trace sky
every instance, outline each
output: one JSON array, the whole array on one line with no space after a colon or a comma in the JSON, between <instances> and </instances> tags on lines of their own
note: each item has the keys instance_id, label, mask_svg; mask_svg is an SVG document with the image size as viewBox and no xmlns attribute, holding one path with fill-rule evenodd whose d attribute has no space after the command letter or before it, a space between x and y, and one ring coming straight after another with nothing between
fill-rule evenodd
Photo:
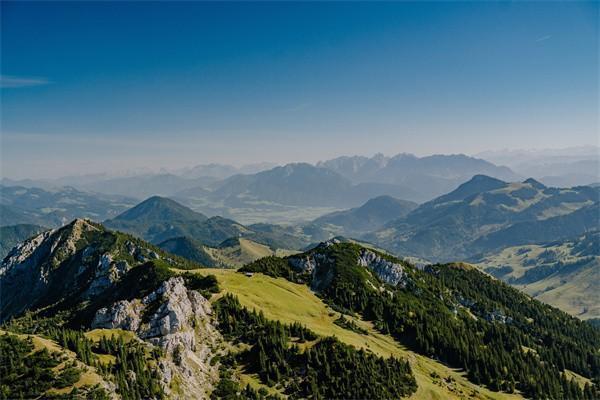
<instances>
[{"instance_id":1,"label":"sky","mask_svg":"<svg viewBox=\"0 0 600 400\"><path fill-rule=\"evenodd\" d=\"M554 148L599 144L599 3L595 2L446 2L350 3L50 2L1 2L0 105L2 176L13 178L42 178L138 168L174 168L216 162L237 165L259 162L317 161L341 155L411 152L420 155L440 153L475 153L493 149Z\"/></svg>"}]
</instances>

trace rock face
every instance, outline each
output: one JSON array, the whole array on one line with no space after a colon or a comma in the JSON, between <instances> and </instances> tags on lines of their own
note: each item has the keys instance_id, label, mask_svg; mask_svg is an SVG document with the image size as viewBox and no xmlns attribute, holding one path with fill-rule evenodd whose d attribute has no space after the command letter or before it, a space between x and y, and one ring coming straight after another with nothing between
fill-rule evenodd
<instances>
[{"instance_id":1,"label":"rock face","mask_svg":"<svg viewBox=\"0 0 600 400\"><path fill-rule=\"evenodd\" d=\"M213 384L218 378L218 365L210 365L210 361L221 338L213 323L212 309L208 300L194 290L189 290L185 287L183 278L177 277L164 281L159 288L143 298L130 301L125 300L114 303L111 307L98 310L92 323L92 328L122 329L135 332L138 337L165 350L166 356L159 365L163 378L163 386L170 396L176 398L206 398ZM179 391L174 392L170 383L177 378Z\"/></svg>"},{"instance_id":2,"label":"rock face","mask_svg":"<svg viewBox=\"0 0 600 400\"><path fill-rule=\"evenodd\" d=\"M295 256L288 258L289 265L297 271L311 275L311 289L316 290L326 287L334 277L334 273L331 266L335 265L335 260L327 254L316 251L300 256ZM385 283L403 288L407 282L407 275L402 264L390 261L374 251L362 247L357 260L357 265L368 269ZM341 242L339 240L333 239L320 245L321 248L327 248Z\"/></svg>"},{"instance_id":3,"label":"rock face","mask_svg":"<svg viewBox=\"0 0 600 400\"><path fill-rule=\"evenodd\" d=\"M78 290L78 286L76 282L77 272L75 268L83 269L81 260L78 267L75 263L69 263L68 260L73 258L77 254L84 254L80 249L86 245L88 238L100 232L99 226L82 219L78 219L63 228L44 232L16 246L2 262L0 269L0 285L3 289L0 293L0 320L6 319L36 305L42 306L58 299L60 295Z\"/></svg>"},{"instance_id":4,"label":"rock face","mask_svg":"<svg viewBox=\"0 0 600 400\"><path fill-rule=\"evenodd\" d=\"M363 248L360 253L357 263L361 266L368 268L374 273L383 281L394 286L404 287L406 284L406 278L407 276L401 264L391 262L375 252Z\"/></svg>"},{"instance_id":5,"label":"rock face","mask_svg":"<svg viewBox=\"0 0 600 400\"><path fill-rule=\"evenodd\" d=\"M288 259L290 266L300 272L311 274L311 289L317 291L329 285L334 276L334 271L330 268L326 267L334 264L334 260L325 254L317 253L319 252L300 257L293 257Z\"/></svg>"}]
</instances>

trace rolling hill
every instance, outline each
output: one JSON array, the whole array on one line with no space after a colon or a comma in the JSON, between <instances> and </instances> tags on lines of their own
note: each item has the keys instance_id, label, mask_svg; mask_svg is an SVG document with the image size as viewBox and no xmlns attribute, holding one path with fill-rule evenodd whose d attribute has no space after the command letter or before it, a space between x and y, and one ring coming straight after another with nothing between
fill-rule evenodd
<instances>
[{"instance_id":1,"label":"rolling hill","mask_svg":"<svg viewBox=\"0 0 600 400\"><path fill-rule=\"evenodd\" d=\"M597 396L597 387L591 384L599 376L597 355L600 333L589 325L522 294L465 263L419 267L355 243L326 242L306 252L283 257L267 256L246 265L239 273L232 270L197 269L198 265L163 251L146 242L86 220L76 220L57 231L48 231L21 244L0 268L2 330L12 336L31 335L71 351L81 369L95 369L100 385L93 388L99 395L180 398L261 398L270 395L308 398L360 396L366 398L498 398L541 397L582 399ZM29 352L21 341L1 336L3 346L15 358L14 363L26 363ZM49 382L35 378L27 387L36 396L50 395L58 377ZM13 380L3 390L18 394L19 381ZM223 243L222 249L244 244L244 238L235 243ZM73 387L67 385L65 395L76 396ZM45 354L45 361L61 356Z\"/></svg>"},{"instance_id":2,"label":"rolling hill","mask_svg":"<svg viewBox=\"0 0 600 400\"><path fill-rule=\"evenodd\" d=\"M227 239L241 237L268 246L274 250L281 249L297 250L310 243L310 238L299 230L282 226L267 224L257 224L249 226L245 226L227 218L216 216L209 218L186 207L171 199L153 196L113 219L104 222L107 227L132 234L156 244L180 237L184 237L213 248L218 246Z\"/></svg>"},{"instance_id":3,"label":"rolling hill","mask_svg":"<svg viewBox=\"0 0 600 400\"><path fill-rule=\"evenodd\" d=\"M223 268L239 268L245 264L267 256L283 254L293 254L294 251L283 249L272 250L269 246L248 239L235 237L226 240L214 247L206 246L195 240L185 237L176 237L178 238L169 239L158 244L158 247L168 252L179 256L203 266Z\"/></svg>"},{"instance_id":4,"label":"rolling hill","mask_svg":"<svg viewBox=\"0 0 600 400\"><path fill-rule=\"evenodd\" d=\"M381 229L362 238L398 254L411 255L435 261L447 261L459 259L469 259L502 247L546 242L584 233L597 227L600 223L599 201L600 197L598 189L587 186L571 188L550 188L532 179L516 183L508 183L486 176L478 175L451 192L421 205L404 217L391 222Z\"/></svg>"},{"instance_id":5,"label":"rolling hill","mask_svg":"<svg viewBox=\"0 0 600 400\"><path fill-rule=\"evenodd\" d=\"M416 203L404 200L397 199L390 196L381 196L371 199L361 206L353 209L327 214L313 221L312 224L328 230L335 235L358 236L367 232L379 229L389 222L396 219L403 217L418 206Z\"/></svg>"},{"instance_id":6,"label":"rolling hill","mask_svg":"<svg viewBox=\"0 0 600 400\"><path fill-rule=\"evenodd\" d=\"M496 391L513 392L513 386L527 397L545 397L568 398L581 396L569 377L568 371L591 378L600 372L593 366L594 372L572 362L562 363L569 357L577 357L585 364L588 356L596 353L600 333L587 324L556 309L539 302L482 273L474 266L462 263L438 264L419 269L404 261L355 244L332 242L324 243L310 251L285 258L268 257L250 264L239 270L247 274L262 273L306 285L335 310L370 321L381 332L391 335L394 339L415 352L435 358L451 366L463 368L472 382L485 384ZM358 323L338 322L356 332L363 332ZM588 347L571 353L570 345ZM525 378L534 369L537 374ZM582 338L590 334L590 342ZM594 389L588 388L590 397Z\"/></svg>"},{"instance_id":7,"label":"rolling hill","mask_svg":"<svg viewBox=\"0 0 600 400\"><path fill-rule=\"evenodd\" d=\"M477 261L478 265L485 271L496 277L505 281L540 300L553 305L582 319L600 318L600 233L596 230L569 239L541 244L524 245L505 248L498 252L489 254Z\"/></svg>"},{"instance_id":8,"label":"rolling hill","mask_svg":"<svg viewBox=\"0 0 600 400\"><path fill-rule=\"evenodd\" d=\"M206 267L212 267L217 265L216 261L201 243L193 239L186 237L175 237L159 243L157 246L165 251L179 256Z\"/></svg>"},{"instance_id":9,"label":"rolling hill","mask_svg":"<svg viewBox=\"0 0 600 400\"><path fill-rule=\"evenodd\" d=\"M104 195L104 194L84 192L71 187L63 187L52 189L28 188L20 186L1 186L0 187L0 226L23 224L33 224L51 227L58 227L75 218L88 218L98 221L114 217L136 203L133 199L121 196Z\"/></svg>"},{"instance_id":10,"label":"rolling hill","mask_svg":"<svg viewBox=\"0 0 600 400\"><path fill-rule=\"evenodd\" d=\"M136 235L144 239L157 244L168 239L185 236L210 245L217 245L225 239L244 233L247 229L234 221L219 217L209 218L186 207L168 198L153 196L114 218L104 222L107 227Z\"/></svg>"}]
</instances>

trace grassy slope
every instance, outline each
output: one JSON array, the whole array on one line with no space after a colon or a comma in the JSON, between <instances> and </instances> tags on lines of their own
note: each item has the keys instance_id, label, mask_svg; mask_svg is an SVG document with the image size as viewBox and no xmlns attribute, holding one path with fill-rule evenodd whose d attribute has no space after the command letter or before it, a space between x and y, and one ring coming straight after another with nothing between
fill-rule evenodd
<instances>
[{"instance_id":1,"label":"grassy slope","mask_svg":"<svg viewBox=\"0 0 600 400\"><path fill-rule=\"evenodd\" d=\"M12 332L8 332L9 334L14 335L22 339L26 339L28 337L32 337L35 352L45 348L52 352L57 352L65 355L68 359L67 361L63 362L54 368L54 371L61 371L68 361L76 360L76 355L71 351L62 347L53 341L36 335L18 334ZM65 394L70 392L75 387L80 388L84 386L94 386L103 382L103 378L97 373L95 369L77 361L78 368L82 370L80 378L74 385L59 389L52 388L48 390L49 393L58 394ZM0 334L3 334L7 331L0 330Z\"/></svg>"},{"instance_id":2,"label":"grassy slope","mask_svg":"<svg viewBox=\"0 0 600 400\"><path fill-rule=\"evenodd\" d=\"M530 294L534 294L537 299L541 301L555 306L566 312L583 319L596 318L600 317L600 257L595 262L590 263L588 267L568 276L566 278L556 274L533 284L525 285L516 285L514 286Z\"/></svg>"},{"instance_id":3,"label":"grassy slope","mask_svg":"<svg viewBox=\"0 0 600 400\"><path fill-rule=\"evenodd\" d=\"M326 306L306 285L295 284L281 278L276 279L260 274L249 277L231 270L200 269L203 274L215 274L223 291L237 295L244 306L262 310L267 318L288 322L298 321L320 335L334 335L344 342L360 348L365 348L385 357L392 355L409 359L420 389L411 398L416 399L461 399L475 393L475 398L488 399L502 399L519 398L519 396L496 393L475 385L470 382L458 371L410 351L401 346L390 337L379 333L368 322L357 320L358 324L369 331L369 335L362 335L340 327L333 323L340 315ZM429 375L434 373L443 379L435 379ZM442 378L451 378L455 381L450 383Z\"/></svg>"},{"instance_id":4,"label":"grassy slope","mask_svg":"<svg viewBox=\"0 0 600 400\"><path fill-rule=\"evenodd\" d=\"M547 277L528 284L514 284L515 287L543 302L550 304L566 312L583 319L596 318L600 317L600 257L596 257L592 262L574 272L568 273L555 273ZM500 252L489 256L477 264L485 271L489 267L509 266L514 270L502 279L510 277L517 278L523 276L528 269L533 267L524 265L527 259L535 259L547 249L554 251L560 260L567 263L581 259L570 254L569 247L565 245L546 247L539 245L527 245L506 248Z\"/></svg>"},{"instance_id":5,"label":"grassy slope","mask_svg":"<svg viewBox=\"0 0 600 400\"><path fill-rule=\"evenodd\" d=\"M230 267L235 267L237 268L261 258L272 255L285 256L296 252L279 248L276 252L272 250L267 246L248 239L240 238L239 241L239 245L221 248L216 248L204 247L205 251L218 263Z\"/></svg>"}]
</instances>

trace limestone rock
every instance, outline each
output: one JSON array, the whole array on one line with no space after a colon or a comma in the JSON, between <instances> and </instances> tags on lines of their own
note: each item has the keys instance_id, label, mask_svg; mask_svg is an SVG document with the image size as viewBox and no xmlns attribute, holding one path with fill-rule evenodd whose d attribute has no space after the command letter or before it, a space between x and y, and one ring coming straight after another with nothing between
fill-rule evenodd
<instances>
[{"instance_id":1,"label":"limestone rock","mask_svg":"<svg viewBox=\"0 0 600 400\"><path fill-rule=\"evenodd\" d=\"M406 285L406 280L407 276L402 265L397 263L391 262L380 255L370 250L363 248L361 251L357 261L358 265L368 268L374 273L383 281L391 285L403 287Z\"/></svg>"}]
</instances>

